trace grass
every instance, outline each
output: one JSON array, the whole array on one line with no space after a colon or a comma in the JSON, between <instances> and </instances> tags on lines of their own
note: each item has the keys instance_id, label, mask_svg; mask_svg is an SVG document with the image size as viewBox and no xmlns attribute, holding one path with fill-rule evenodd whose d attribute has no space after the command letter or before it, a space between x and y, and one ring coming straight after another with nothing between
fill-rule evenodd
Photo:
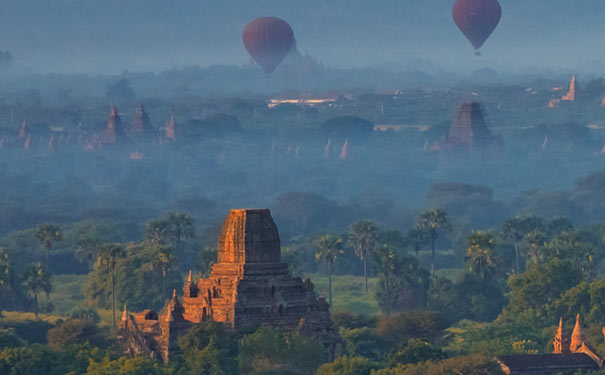
<instances>
[{"instance_id":1,"label":"grass","mask_svg":"<svg viewBox=\"0 0 605 375\"><path fill-rule=\"evenodd\" d=\"M87 275L56 275L52 277L52 290L49 301L54 305L54 312L58 315L68 315L71 310L78 306L84 305L84 296L82 290L82 286L85 282Z\"/></svg>"},{"instance_id":2,"label":"grass","mask_svg":"<svg viewBox=\"0 0 605 375\"><path fill-rule=\"evenodd\" d=\"M34 312L27 312L5 311L1 311L2 320L11 321L19 321L36 320ZM47 314L40 313L38 316L38 320L43 321L54 324L60 319L64 319L64 317L59 315L51 314Z\"/></svg>"},{"instance_id":3,"label":"grass","mask_svg":"<svg viewBox=\"0 0 605 375\"><path fill-rule=\"evenodd\" d=\"M366 295L363 290L363 285L364 281L363 277L350 275L338 276L334 275L332 279L333 307L331 305L331 311L344 311L359 314L380 315L381 313L373 293L376 287L377 278L368 278L369 293ZM311 274L310 277L318 294L328 299L328 277L321 274Z\"/></svg>"}]
</instances>

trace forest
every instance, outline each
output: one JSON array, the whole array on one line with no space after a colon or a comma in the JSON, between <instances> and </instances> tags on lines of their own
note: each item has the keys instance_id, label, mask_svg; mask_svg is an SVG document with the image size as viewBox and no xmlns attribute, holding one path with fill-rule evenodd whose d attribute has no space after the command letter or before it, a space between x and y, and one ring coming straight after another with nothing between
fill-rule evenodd
<instances>
[{"instance_id":1,"label":"forest","mask_svg":"<svg viewBox=\"0 0 605 375\"><path fill-rule=\"evenodd\" d=\"M603 355L605 346L601 331L605 320L605 285L601 269L605 258L604 192L602 99L605 85L600 77L578 82L576 101L550 109L547 103L561 93L551 89L569 84L568 79L533 81L530 86L500 85L406 88L397 92L354 89L305 93L308 98L331 99L318 104L286 103L269 107L270 100L304 96L302 92L250 93L234 96L195 93L197 88L167 93L158 90L170 74L170 81L204 82L204 71L183 70L142 77L128 73L114 77L45 76L34 90L7 85L0 100L0 358L0 374L316 374L320 375L499 374L500 368L493 358L500 355L549 353L560 317L569 328L580 313L588 341ZM178 339L179 353L166 364L144 357L119 355L115 327L125 305L134 312L149 308L160 311L175 290L180 296L190 269L196 277L207 276L217 257L217 243L222 221L230 208L270 207L280 233L283 260L295 276L312 279L317 293L328 301L332 318L342 339L339 357L329 362L315 341L265 326L240 337L218 323L203 324ZM490 131L503 139L505 148L494 153L446 152L442 147L462 102L481 101ZM107 128L112 104L123 128L112 145L97 140ZM74 79L96 87L89 96L72 95L69 86ZM165 130L174 119L174 134L167 138ZM136 132L136 124L143 124L150 136ZM245 76L250 68L233 69Z\"/></svg>"}]
</instances>

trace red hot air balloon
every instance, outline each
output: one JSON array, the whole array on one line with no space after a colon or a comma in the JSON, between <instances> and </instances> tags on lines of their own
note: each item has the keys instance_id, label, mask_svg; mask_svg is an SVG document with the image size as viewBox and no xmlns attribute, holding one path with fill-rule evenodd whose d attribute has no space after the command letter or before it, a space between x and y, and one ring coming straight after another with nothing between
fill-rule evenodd
<instances>
[{"instance_id":1,"label":"red hot air balloon","mask_svg":"<svg viewBox=\"0 0 605 375\"><path fill-rule=\"evenodd\" d=\"M294 38L293 31L289 24L283 20L275 17L263 17L251 21L245 28L243 32L243 41L244 45L251 57L255 60L265 73L269 74L273 72L286 56L292 47L294 42Z\"/></svg>"},{"instance_id":2,"label":"red hot air balloon","mask_svg":"<svg viewBox=\"0 0 605 375\"><path fill-rule=\"evenodd\" d=\"M452 11L454 20L457 26L471 43L475 49L479 49L485 42L498 25L501 17L501 7L498 0L457 0L453 7Z\"/></svg>"}]
</instances>

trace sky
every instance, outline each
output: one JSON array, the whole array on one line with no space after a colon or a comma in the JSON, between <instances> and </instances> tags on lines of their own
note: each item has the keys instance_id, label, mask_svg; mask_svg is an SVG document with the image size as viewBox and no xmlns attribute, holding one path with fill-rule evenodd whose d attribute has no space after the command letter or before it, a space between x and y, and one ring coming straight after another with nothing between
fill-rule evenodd
<instances>
[{"instance_id":1,"label":"sky","mask_svg":"<svg viewBox=\"0 0 605 375\"><path fill-rule=\"evenodd\" d=\"M244 64L250 60L241 42L241 33L248 21L261 16L277 16L289 22L294 30L299 50L330 66L341 68L389 67L412 68L435 66L445 70L464 71L489 66L499 71L519 72L530 69L595 70L605 67L604 28L605 0L500 0L504 13L499 26L482 49L482 57L474 56L472 48L456 27L450 15L454 0L139 0L1 0L0 5L0 50L11 50L16 64L41 72L110 74L125 71L159 71L193 65L206 66L217 64Z\"/></svg>"}]
</instances>

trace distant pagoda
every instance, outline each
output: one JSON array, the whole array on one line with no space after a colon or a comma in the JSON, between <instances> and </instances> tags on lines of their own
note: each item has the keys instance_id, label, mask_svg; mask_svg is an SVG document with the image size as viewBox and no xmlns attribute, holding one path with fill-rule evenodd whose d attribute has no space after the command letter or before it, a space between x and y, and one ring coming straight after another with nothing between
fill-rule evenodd
<instances>
[{"instance_id":1,"label":"distant pagoda","mask_svg":"<svg viewBox=\"0 0 605 375\"><path fill-rule=\"evenodd\" d=\"M135 138L140 138L153 139L157 134L156 129L152 125L149 117L145 109L142 100L136 110L136 115L130 129L132 134Z\"/></svg>"},{"instance_id":2,"label":"distant pagoda","mask_svg":"<svg viewBox=\"0 0 605 375\"><path fill-rule=\"evenodd\" d=\"M101 146L123 145L128 143L128 139L124 131L121 120L116 107L112 106L107 126L101 135L99 142Z\"/></svg>"},{"instance_id":3,"label":"distant pagoda","mask_svg":"<svg viewBox=\"0 0 605 375\"><path fill-rule=\"evenodd\" d=\"M484 109L482 104L477 102L465 102L459 109L456 119L450 127L449 133L446 140L444 149L450 152L463 151L463 150L477 152L483 154L498 151L504 149L504 144L502 138L498 136L494 136L488 128L484 113Z\"/></svg>"}]
</instances>

